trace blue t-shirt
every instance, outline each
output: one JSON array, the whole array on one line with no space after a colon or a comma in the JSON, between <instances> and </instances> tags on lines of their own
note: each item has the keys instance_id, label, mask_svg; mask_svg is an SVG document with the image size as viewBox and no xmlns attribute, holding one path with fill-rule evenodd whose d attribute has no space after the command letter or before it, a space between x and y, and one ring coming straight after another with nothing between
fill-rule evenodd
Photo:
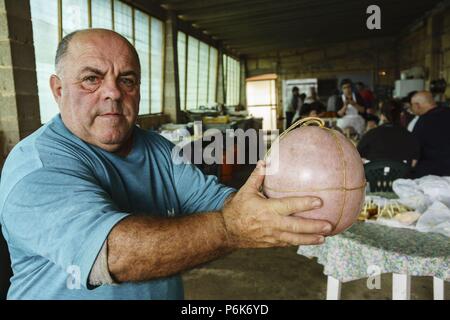
<instances>
[{"instance_id":1,"label":"blue t-shirt","mask_svg":"<svg viewBox=\"0 0 450 320\"><path fill-rule=\"evenodd\" d=\"M173 144L156 133L145 131L135 126L133 137L133 149L127 157L121 157L84 142L68 130L58 115L34 133L16 145L5 162L0 182L0 222L11 256L13 275L7 299L183 299L183 288L180 275L139 283L124 283L117 285L106 285L94 288L88 285L89 273L102 246L112 228L120 221L131 214L142 214L169 217L222 209L224 200L235 190L218 184L216 177L204 175L195 165L173 163L171 156Z\"/></svg>"}]
</instances>

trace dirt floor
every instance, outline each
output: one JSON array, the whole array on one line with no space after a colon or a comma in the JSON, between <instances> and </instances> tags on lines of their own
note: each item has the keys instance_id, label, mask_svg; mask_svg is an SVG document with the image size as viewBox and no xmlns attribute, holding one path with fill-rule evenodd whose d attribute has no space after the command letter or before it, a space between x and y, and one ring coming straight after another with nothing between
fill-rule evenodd
<instances>
[{"instance_id":1,"label":"dirt floor","mask_svg":"<svg viewBox=\"0 0 450 320\"><path fill-rule=\"evenodd\" d=\"M323 267L317 263L315 259L310 259L296 254L296 248L276 248L274 249L252 249L240 250L230 255L190 271L184 274L184 279L186 299L222 299L226 300L257 299L287 299L291 300L304 299L325 299L327 279L323 272ZM381 278L381 288L371 290L367 288L367 278L342 284L342 299L346 300L353 299L392 299L392 274L384 274ZM433 282L431 277L412 277L411 292L411 299L433 299ZM445 283L445 298L450 300L450 282Z\"/></svg>"},{"instance_id":2,"label":"dirt floor","mask_svg":"<svg viewBox=\"0 0 450 320\"><path fill-rule=\"evenodd\" d=\"M296 254L297 248L275 248L273 249L249 249L237 251L225 257L184 273L185 294L187 299L221 299L227 300L238 299L288 299L292 300L303 299L325 299L326 295L327 278L323 273L323 267L314 260ZM381 278L381 288L371 290L367 288L367 278L342 284L342 299L392 299L392 274L383 274ZM411 299L433 299L433 281L431 277L412 277L411 290ZM234 174L233 181L227 184L239 188L246 180L252 169L251 167L240 170ZM445 282L445 298L450 300L450 282Z\"/></svg>"}]
</instances>

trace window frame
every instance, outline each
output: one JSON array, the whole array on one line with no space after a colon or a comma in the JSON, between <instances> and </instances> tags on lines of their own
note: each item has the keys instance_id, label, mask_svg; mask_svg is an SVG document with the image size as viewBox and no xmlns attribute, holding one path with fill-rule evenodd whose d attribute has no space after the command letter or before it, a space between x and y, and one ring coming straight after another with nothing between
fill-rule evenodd
<instances>
[{"instance_id":1,"label":"window frame","mask_svg":"<svg viewBox=\"0 0 450 320\"><path fill-rule=\"evenodd\" d=\"M219 59L220 53L219 49L215 46L198 38L197 37L182 30L177 30L177 50L178 72L178 79L179 87L184 86L184 95L182 96L180 90L180 110L186 111L194 108L188 107L188 73L189 51L189 38L192 38L198 41L197 50L197 72L196 83L197 81L196 90L196 101L195 105L199 108L199 91L200 93L199 77L201 64L200 53L201 44L206 45L208 49L206 57L207 69L206 96L204 97L208 106L211 100L210 95L214 96L214 100L217 104L218 80L219 72ZM178 45L180 36L184 38L185 53L184 54L184 74L184 83L181 83L180 70L180 64L178 52ZM215 49L216 58L214 63L216 64L214 68L211 67L211 48ZM215 73L214 91L212 94L211 91L210 80L212 80L211 71Z\"/></svg>"},{"instance_id":2,"label":"window frame","mask_svg":"<svg viewBox=\"0 0 450 320\"><path fill-rule=\"evenodd\" d=\"M225 106L236 106L240 104L241 88L242 79L241 78L241 61L223 52L222 57L223 83Z\"/></svg>"}]
</instances>

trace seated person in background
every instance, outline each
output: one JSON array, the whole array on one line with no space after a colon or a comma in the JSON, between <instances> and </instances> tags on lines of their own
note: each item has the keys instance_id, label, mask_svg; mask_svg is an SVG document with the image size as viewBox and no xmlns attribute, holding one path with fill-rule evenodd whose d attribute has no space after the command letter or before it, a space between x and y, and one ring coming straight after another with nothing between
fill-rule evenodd
<instances>
[{"instance_id":1,"label":"seated person in background","mask_svg":"<svg viewBox=\"0 0 450 320\"><path fill-rule=\"evenodd\" d=\"M337 114L339 118L336 125L343 129L344 129L350 126L354 128L360 137L365 131L366 124L364 119L362 115L365 115L365 108L362 99L357 92L354 92L352 88L352 83L350 79L343 79L341 82L341 88L343 93L341 97L337 101Z\"/></svg>"},{"instance_id":2,"label":"seated person in background","mask_svg":"<svg viewBox=\"0 0 450 320\"><path fill-rule=\"evenodd\" d=\"M319 99L317 95L316 88L314 87L310 87L309 90L309 95L305 100L305 104L309 105L300 113L300 116L317 116L326 111L326 107L325 106Z\"/></svg>"},{"instance_id":3,"label":"seated person in background","mask_svg":"<svg viewBox=\"0 0 450 320\"><path fill-rule=\"evenodd\" d=\"M347 114L347 110L352 108L357 110L357 111L361 116L365 116L366 110L364 105L364 101L361 97L358 92L354 91L352 81L349 79L343 79L340 85L342 92L341 97L337 99L336 106L336 111L339 117L342 117Z\"/></svg>"},{"instance_id":4,"label":"seated person in background","mask_svg":"<svg viewBox=\"0 0 450 320\"><path fill-rule=\"evenodd\" d=\"M311 103L318 101L318 99L316 89L315 87L309 87L308 93L310 94L306 97L305 102L306 103L310 104Z\"/></svg>"},{"instance_id":5,"label":"seated person in background","mask_svg":"<svg viewBox=\"0 0 450 320\"><path fill-rule=\"evenodd\" d=\"M374 106L375 97L372 91L368 88L367 88L363 82L357 82L356 84L356 88L358 92L362 98L364 102L364 105L366 109L372 109Z\"/></svg>"},{"instance_id":6,"label":"seated person in background","mask_svg":"<svg viewBox=\"0 0 450 320\"><path fill-rule=\"evenodd\" d=\"M372 108L367 109L366 112L367 112L365 117L366 123L366 132L378 126L380 119L376 114L376 109L372 107Z\"/></svg>"},{"instance_id":7,"label":"seated person in background","mask_svg":"<svg viewBox=\"0 0 450 320\"><path fill-rule=\"evenodd\" d=\"M300 115L300 117L316 117L320 116L326 111L324 106L320 101L316 101L308 104L305 104L302 109Z\"/></svg>"},{"instance_id":8,"label":"seated person in background","mask_svg":"<svg viewBox=\"0 0 450 320\"><path fill-rule=\"evenodd\" d=\"M412 166L416 165L420 152L420 147L418 142L412 134L400 126L400 121L401 105L394 100L384 102L381 109L381 120L383 124L378 127L371 130L364 135L358 145L357 148L363 160L388 160L405 161Z\"/></svg>"},{"instance_id":9,"label":"seated person in background","mask_svg":"<svg viewBox=\"0 0 450 320\"><path fill-rule=\"evenodd\" d=\"M366 119L366 132L377 127L379 123L379 118L377 117L368 117L370 118Z\"/></svg>"},{"instance_id":10,"label":"seated person in background","mask_svg":"<svg viewBox=\"0 0 450 320\"><path fill-rule=\"evenodd\" d=\"M421 151L418 163L413 176L417 178L427 175L450 176L450 108L437 106L431 93L427 91L422 91L417 93L412 97L411 104L411 108L413 113L419 116L413 130L413 135L419 140Z\"/></svg>"},{"instance_id":11,"label":"seated person in background","mask_svg":"<svg viewBox=\"0 0 450 320\"><path fill-rule=\"evenodd\" d=\"M336 108L337 100L338 99L340 98L340 91L336 89L328 99L327 104L327 111L332 112L337 112Z\"/></svg>"},{"instance_id":12,"label":"seated person in background","mask_svg":"<svg viewBox=\"0 0 450 320\"><path fill-rule=\"evenodd\" d=\"M413 131L414 126L418 119L418 116L414 115L414 114L411 109L411 100L413 96L418 92L416 91L411 91L406 97L402 99L403 106L403 110L401 116L401 125L406 128L411 132Z\"/></svg>"}]
</instances>

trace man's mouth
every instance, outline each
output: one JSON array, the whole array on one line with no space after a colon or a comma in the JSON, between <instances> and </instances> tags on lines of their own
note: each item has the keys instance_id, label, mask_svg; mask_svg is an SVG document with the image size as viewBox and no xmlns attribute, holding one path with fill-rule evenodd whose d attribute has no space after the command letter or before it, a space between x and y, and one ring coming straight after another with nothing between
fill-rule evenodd
<instances>
[{"instance_id":1,"label":"man's mouth","mask_svg":"<svg viewBox=\"0 0 450 320\"><path fill-rule=\"evenodd\" d=\"M120 113L106 113L104 114L100 115L102 116L122 116L122 114Z\"/></svg>"}]
</instances>

